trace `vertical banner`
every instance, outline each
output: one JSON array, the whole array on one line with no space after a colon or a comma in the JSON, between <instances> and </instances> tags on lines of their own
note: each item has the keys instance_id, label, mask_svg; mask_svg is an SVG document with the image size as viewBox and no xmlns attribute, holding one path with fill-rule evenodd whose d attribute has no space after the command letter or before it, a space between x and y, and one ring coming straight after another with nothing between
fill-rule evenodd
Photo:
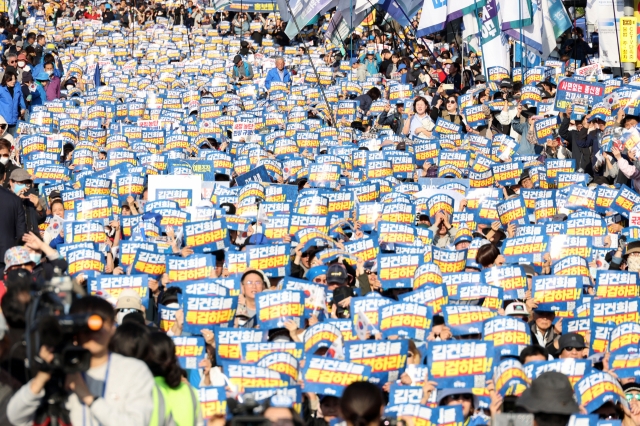
<instances>
[{"instance_id":1,"label":"vertical banner","mask_svg":"<svg viewBox=\"0 0 640 426\"><path fill-rule=\"evenodd\" d=\"M601 67L620 67L620 53L618 43L618 33L616 30L620 25L618 21L624 16L624 0L599 0L596 5L598 20L599 46L599 59Z\"/></svg>"},{"instance_id":2,"label":"vertical banner","mask_svg":"<svg viewBox=\"0 0 640 426\"><path fill-rule=\"evenodd\" d=\"M637 21L635 16L633 17L619 17L620 24L619 26L620 54L620 62L636 62L637 54Z\"/></svg>"}]
</instances>

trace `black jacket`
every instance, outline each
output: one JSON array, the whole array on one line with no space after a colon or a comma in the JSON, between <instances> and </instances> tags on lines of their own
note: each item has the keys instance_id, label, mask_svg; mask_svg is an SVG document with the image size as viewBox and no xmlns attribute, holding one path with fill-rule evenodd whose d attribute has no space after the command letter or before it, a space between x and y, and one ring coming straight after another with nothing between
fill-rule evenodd
<instances>
[{"instance_id":1,"label":"black jacket","mask_svg":"<svg viewBox=\"0 0 640 426\"><path fill-rule=\"evenodd\" d=\"M378 119L378 124L382 126L388 125L392 129L394 133L399 135L402 131L404 125L404 121L401 114L400 115L397 111L389 115L386 111L381 113Z\"/></svg>"},{"instance_id":2,"label":"black jacket","mask_svg":"<svg viewBox=\"0 0 640 426\"><path fill-rule=\"evenodd\" d=\"M46 211L44 210L40 213L37 212L36 206L28 199L22 199L23 210L25 215L25 220L26 232L32 232L37 235L39 235L39 224L43 223L46 219Z\"/></svg>"},{"instance_id":3,"label":"black jacket","mask_svg":"<svg viewBox=\"0 0 640 426\"><path fill-rule=\"evenodd\" d=\"M567 141L571 151L572 157L576 159L576 164L578 169L587 170L587 166L591 163L591 153L589 147L583 147L586 145L587 131L586 127L580 131L575 130L571 131L567 130L570 124L570 117L565 117L560 126L558 132L561 138Z\"/></svg>"},{"instance_id":4,"label":"black jacket","mask_svg":"<svg viewBox=\"0 0 640 426\"><path fill-rule=\"evenodd\" d=\"M2 207L0 210L0 267L3 272L5 267L4 258L6 250L20 243L21 240L26 231L26 224L25 213L23 207L22 200L12 192L4 188L0 188L0 204Z\"/></svg>"}]
</instances>

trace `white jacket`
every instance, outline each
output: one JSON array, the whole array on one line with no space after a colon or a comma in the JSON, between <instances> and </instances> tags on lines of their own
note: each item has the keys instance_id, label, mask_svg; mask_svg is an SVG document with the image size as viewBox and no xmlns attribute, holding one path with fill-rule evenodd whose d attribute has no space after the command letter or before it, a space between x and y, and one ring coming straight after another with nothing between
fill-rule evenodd
<instances>
[{"instance_id":1,"label":"white jacket","mask_svg":"<svg viewBox=\"0 0 640 426\"><path fill-rule=\"evenodd\" d=\"M70 413L70 420L73 425L83 425L83 411L85 425L118 426L148 426L154 406L152 395L154 384L153 376L144 362L139 360L112 353L108 365L108 374L104 395L102 395L105 378L107 371L107 364L88 370L85 374L85 379L92 394L100 397L89 408L82 404L74 393L69 396L66 406ZM29 381L11 399L7 408L7 417L14 426L33 425L34 415L45 393L43 389L39 395L32 394Z\"/></svg>"}]
</instances>

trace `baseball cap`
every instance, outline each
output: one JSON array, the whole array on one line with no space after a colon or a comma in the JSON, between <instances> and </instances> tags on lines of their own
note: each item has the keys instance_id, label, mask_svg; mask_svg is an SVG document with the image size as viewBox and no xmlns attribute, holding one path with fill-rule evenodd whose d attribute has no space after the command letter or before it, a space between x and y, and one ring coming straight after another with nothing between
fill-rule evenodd
<instances>
[{"instance_id":1,"label":"baseball cap","mask_svg":"<svg viewBox=\"0 0 640 426\"><path fill-rule=\"evenodd\" d=\"M347 280L347 274L346 269L343 265L339 264L334 264L329 267L327 273L327 284L333 284L344 285Z\"/></svg>"},{"instance_id":2,"label":"baseball cap","mask_svg":"<svg viewBox=\"0 0 640 426\"><path fill-rule=\"evenodd\" d=\"M135 290L131 289L124 289L121 293L117 300L115 309L136 309L141 310L142 306L141 299L139 295Z\"/></svg>"},{"instance_id":3,"label":"baseball cap","mask_svg":"<svg viewBox=\"0 0 640 426\"><path fill-rule=\"evenodd\" d=\"M486 81L486 77L483 75L478 75L475 77L475 81L478 83L485 83Z\"/></svg>"},{"instance_id":4,"label":"baseball cap","mask_svg":"<svg viewBox=\"0 0 640 426\"><path fill-rule=\"evenodd\" d=\"M529 314L528 312L525 304L521 302L513 302L506 307L505 311L505 315L508 316L528 316Z\"/></svg>"},{"instance_id":5,"label":"baseball cap","mask_svg":"<svg viewBox=\"0 0 640 426\"><path fill-rule=\"evenodd\" d=\"M532 278L536 275L535 270L533 266L529 264L522 264L524 265L520 265L524 270L527 277L531 277Z\"/></svg>"},{"instance_id":6,"label":"baseball cap","mask_svg":"<svg viewBox=\"0 0 640 426\"><path fill-rule=\"evenodd\" d=\"M38 81L49 81L50 79L50 75L43 71L41 71L33 78Z\"/></svg>"},{"instance_id":7,"label":"baseball cap","mask_svg":"<svg viewBox=\"0 0 640 426\"><path fill-rule=\"evenodd\" d=\"M400 70L406 69L406 65L404 64L400 64L397 69L397 72L402 71Z\"/></svg>"},{"instance_id":8,"label":"baseball cap","mask_svg":"<svg viewBox=\"0 0 640 426\"><path fill-rule=\"evenodd\" d=\"M233 60L233 63L236 65L241 62L242 62L243 59L242 59L241 55L236 55Z\"/></svg>"},{"instance_id":9,"label":"baseball cap","mask_svg":"<svg viewBox=\"0 0 640 426\"><path fill-rule=\"evenodd\" d=\"M16 42L16 46L22 48L24 44L25 43L21 40L20 40Z\"/></svg>"},{"instance_id":10,"label":"baseball cap","mask_svg":"<svg viewBox=\"0 0 640 426\"><path fill-rule=\"evenodd\" d=\"M454 245L455 245L461 242L471 242L473 238L472 233L468 228L460 228L456 234L454 241Z\"/></svg>"},{"instance_id":11,"label":"baseball cap","mask_svg":"<svg viewBox=\"0 0 640 426\"><path fill-rule=\"evenodd\" d=\"M31 259L28 251L25 247L21 246L16 246L8 249L5 253L4 262L5 260L5 272L11 267L15 266L26 265L24 264L35 263Z\"/></svg>"},{"instance_id":12,"label":"baseball cap","mask_svg":"<svg viewBox=\"0 0 640 426\"><path fill-rule=\"evenodd\" d=\"M559 351L561 352L566 348L570 347L582 349L586 347L584 339L580 334L574 333L568 333L563 335L558 339Z\"/></svg>"},{"instance_id":13,"label":"baseball cap","mask_svg":"<svg viewBox=\"0 0 640 426\"><path fill-rule=\"evenodd\" d=\"M33 180L30 174L25 170L21 168L17 169L13 170L10 176L10 179L16 182L21 182Z\"/></svg>"},{"instance_id":14,"label":"baseball cap","mask_svg":"<svg viewBox=\"0 0 640 426\"><path fill-rule=\"evenodd\" d=\"M247 243L247 245L263 245L268 244L268 241L265 235L260 233L258 233L252 235Z\"/></svg>"}]
</instances>

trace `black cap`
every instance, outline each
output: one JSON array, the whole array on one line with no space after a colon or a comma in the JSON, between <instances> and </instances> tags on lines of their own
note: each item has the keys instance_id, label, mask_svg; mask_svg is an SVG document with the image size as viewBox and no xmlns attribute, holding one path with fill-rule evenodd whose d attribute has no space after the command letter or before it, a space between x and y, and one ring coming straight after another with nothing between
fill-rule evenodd
<instances>
[{"instance_id":1,"label":"black cap","mask_svg":"<svg viewBox=\"0 0 640 426\"><path fill-rule=\"evenodd\" d=\"M558 341L559 349L560 353L564 349L570 347L574 348L583 349L586 347L584 339L582 335L575 333L568 333L561 336Z\"/></svg>"},{"instance_id":2,"label":"black cap","mask_svg":"<svg viewBox=\"0 0 640 426\"><path fill-rule=\"evenodd\" d=\"M61 198L61 194L60 191L56 190L53 190L49 195L49 200L53 200L57 198Z\"/></svg>"},{"instance_id":3,"label":"black cap","mask_svg":"<svg viewBox=\"0 0 640 426\"><path fill-rule=\"evenodd\" d=\"M327 284L333 284L344 285L347 280L347 274L346 269L343 265L339 264L334 264L328 267L327 274Z\"/></svg>"},{"instance_id":4,"label":"black cap","mask_svg":"<svg viewBox=\"0 0 640 426\"><path fill-rule=\"evenodd\" d=\"M512 83L511 79L507 78L506 78L501 81L500 85L501 89L502 87L506 87L510 88L512 87Z\"/></svg>"},{"instance_id":5,"label":"black cap","mask_svg":"<svg viewBox=\"0 0 640 426\"><path fill-rule=\"evenodd\" d=\"M246 41L244 40L240 42L241 47L245 48L248 47L249 43Z\"/></svg>"},{"instance_id":6,"label":"black cap","mask_svg":"<svg viewBox=\"0 0 640 426\"><path fill-rule=\"evenodd\" d=\"M242 57L240 56L242 55L236 55L233 60L233 63L236 65L243 61Z\"/></svg>"}]
</instances>

